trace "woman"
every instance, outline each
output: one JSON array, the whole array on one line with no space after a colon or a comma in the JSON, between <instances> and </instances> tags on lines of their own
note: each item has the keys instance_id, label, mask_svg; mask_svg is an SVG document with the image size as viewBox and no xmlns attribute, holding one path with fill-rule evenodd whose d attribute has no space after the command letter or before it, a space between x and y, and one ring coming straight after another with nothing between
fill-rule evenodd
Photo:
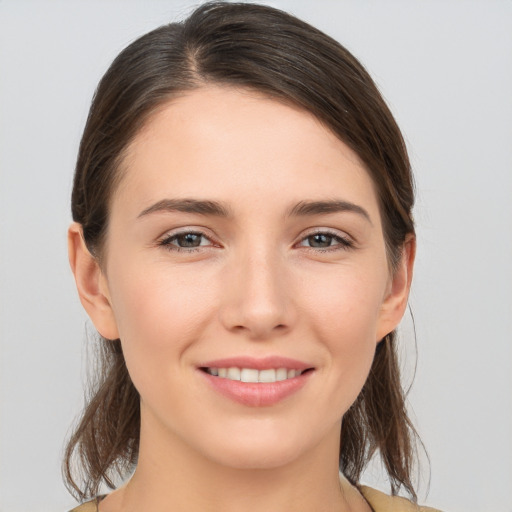
<instances>
[{"instance_id":1,"label":"woman","mask_svg":"<svg viewBox=\"0 0 512 512\"><path fill-rule=\"evenodd\" d=\"M411 502L358 486L360 474L373 454L379 451L390 478L392 495L402 487L416 500L411 478L414 433L406 413L394 345L394 331L406 309L415 252L412 179L406 150L398 127L368 74L350 53L323 33L280 11L263 6L215 3L201 6L183 23L164 26L135 41L118 56L98 86L80 147L72 197L73 224L69 231L69 254L80 298L102 339L102 372L66 452L65 473L69 487L82 499L95 497L102 482L114 490L116 477L129 480L119 488L76 509L104 512L146 510L326 510L353 511L418 510ZM79 483L71 460L77 454L84 476Z\"/></svg>"}]
</instances>

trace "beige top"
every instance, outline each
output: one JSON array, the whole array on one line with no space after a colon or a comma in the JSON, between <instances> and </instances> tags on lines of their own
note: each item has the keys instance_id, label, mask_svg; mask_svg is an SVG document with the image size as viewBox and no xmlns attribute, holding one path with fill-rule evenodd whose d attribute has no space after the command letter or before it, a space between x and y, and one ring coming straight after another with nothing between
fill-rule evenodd
<instances>
[{"instance_id":1,"label":"beige top","mask_svg":"<svg viewBox=\"0 0 512 512\"><path fill-rule=\"evenodd\" d=\"M361 486L359 490L374 512L440 512L439 510L427 507L416 505L410 501L401 497L391 496L369 487ZM78 506L69 512L98 512L98 507L99 499L95 499Z\"/></svg>"}]
</instances>

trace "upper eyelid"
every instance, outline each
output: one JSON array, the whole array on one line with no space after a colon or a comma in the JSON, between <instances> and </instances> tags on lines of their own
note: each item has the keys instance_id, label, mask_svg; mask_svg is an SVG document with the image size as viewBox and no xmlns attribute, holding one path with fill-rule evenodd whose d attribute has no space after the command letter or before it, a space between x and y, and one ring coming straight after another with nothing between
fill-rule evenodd
<instances>
[{"instance_id":1,"label":"upper eyelid","mask_svg":"<svg viewBox=\"0 0 512 512\"><path fill-rule=\"evenodd\" d=\"M212 231L202 227L189 226L191 227L186 227L173 229L165 231L163 234L157 237L158 240L168 239L173 237L190 233L199 234L212 241L216 237L210 233Z\"/></svg>"},{"instance_id":2,"label":"upper eyelid","mask_svg":"<svg viewBox=\"0 0 512 512\"><path fill-rule=\"evenodd\" d=\"M166 230L161 236L165 236L167 234L176 234L194 232L198 232L206 236L210 236L208 234L212 230L203 226L198 226L192 225L190 226L185 226ZM325 226L314 226L316 227L307 228L302 230L301 233L302 236L307 236L303 233L318 233L328 232L332 234L346 234L349 236L347 232L338 228L333 228Z\"/></svg>"},{"instance_id":3,"label":"upper eyelid","mask_svg":"<svg viewBox=\"0 0 512 512\"><path fill-rule=\"evenodd\" d=\"M328 233L334 235L341 235L345 234L349 236L345 231L334 228L324 227L316 227L312 228L309 228L304 231L308 234L301 236L308 236L312 234L321 233Z\"/></svg>"}]
</instances>

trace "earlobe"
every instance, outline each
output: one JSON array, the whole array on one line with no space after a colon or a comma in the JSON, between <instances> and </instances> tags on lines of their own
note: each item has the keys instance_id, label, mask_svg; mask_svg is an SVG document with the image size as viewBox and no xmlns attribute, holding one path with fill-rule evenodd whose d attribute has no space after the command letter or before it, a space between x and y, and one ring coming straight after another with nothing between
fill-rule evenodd
<instances>
[{"instance_id":1,"label":"earlobe","mask_svg":"<svg viewBox=\"0 0 512 512\"><path fill-rule=\"evenodd\" d=\"M77 289L81 303L94 324L100 335L108 339L118 339L119 335L110 300L107 281L96 258L89 252L84 240L81 224L74 222L68 230L68 253L70 265L75 278Z\"/></svg>"},{"instance_id":2,"label":"earlobe","mask_svg":"<svg viewBox=\"0 0 512 512\"><path fill-rule=\"evenodd\" d=\"M412 281L413 271L416 249L416 240L415 235L411 234L407 236L403 246L401 257L398 265L390 279L389 287L381 309L377 337L377 343L397 327L403 316L407 306L410 289Z\"/></svg>"}]
</instances>

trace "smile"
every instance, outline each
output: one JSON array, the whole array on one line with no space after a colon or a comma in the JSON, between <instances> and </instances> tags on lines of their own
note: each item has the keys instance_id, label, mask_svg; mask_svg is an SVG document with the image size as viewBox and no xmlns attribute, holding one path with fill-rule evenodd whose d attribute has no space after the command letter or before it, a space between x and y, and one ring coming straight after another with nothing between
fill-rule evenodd
<instances>
[{"instance_id":1,"label":"smile","mask_svg":"<svg viewBox=\"0 0 512 512\"><path fill-rule=\"evenodd\" d=\"M197 368L209 387L217 393L230 400L249 407L267 407L275 405L297 393L311 380L316 368L304 361L278 356L269 356L262 358L247 357L243 356L219 359L202 362Z\"/></svg>"},{"instance_id":2,"label":"smile","mask_svg":"<svg viewBox=\"0 0 512 512\"><path fill-rule=\"evenodd\" d=\"M300 376L305 370L281 368L259 370L252 368L225 367L223 368L209 367L202 370L211 375L230 380L251 383L271 383L283 381Z\"/></svg>"}]
</instances>

